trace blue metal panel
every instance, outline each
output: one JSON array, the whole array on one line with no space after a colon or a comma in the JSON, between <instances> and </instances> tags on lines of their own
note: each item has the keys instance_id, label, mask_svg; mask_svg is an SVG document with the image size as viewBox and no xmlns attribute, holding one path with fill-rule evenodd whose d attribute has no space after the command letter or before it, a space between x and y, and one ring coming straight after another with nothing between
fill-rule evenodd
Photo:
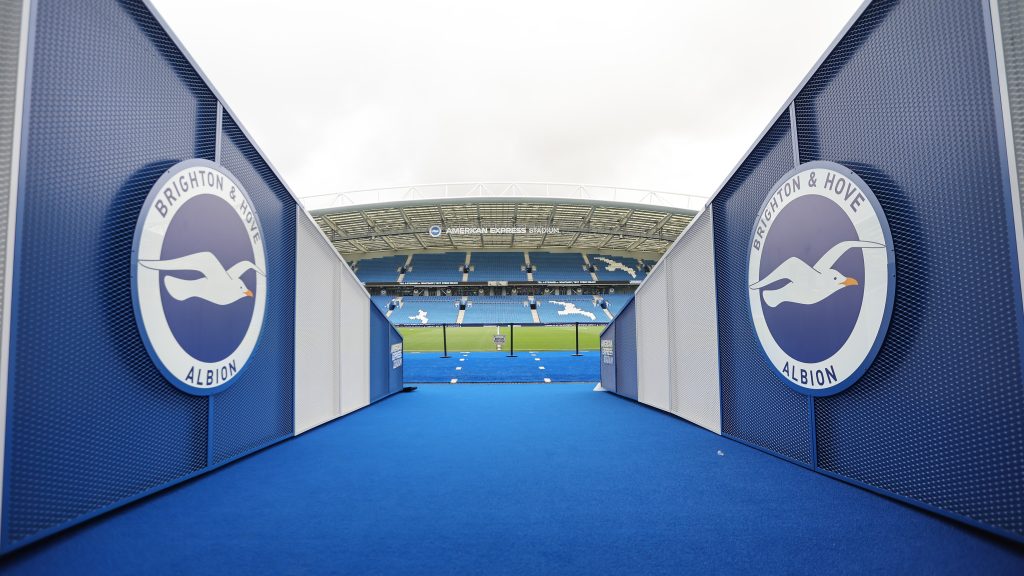
<instances>
[{"instance_id":1,"label":"blue metal panel","mask_svg":"<svg viewBox=\"0 0 1024 576\"><path fill-rule=\"evenodd\" d=\"M400 363L397 368L394 365L396 360L393 356L394 352L390 349L397 344L403 344L403 339L397 330L389 324L389 366L390 370L389 377L389 392L394 393L402 390L404 381L404 358L397 359Z\"/></svg>"},{"instance_id":2,"label":"blue metal panel","mask_svg":"<svg viewBox=\"0 0 1024 576\"><path fill-rule=\"evenodd\" d=\"M1019 535L1024 535L1024 391L1021 364L1021 309L1015 281L1017 270L1009 227L1012 207L1005 159L1001 157L998 102L994 97L985 3L952 0L923 2L874 1L795 100L801 160L826 159L842 162L860 174L876 194L890 222L896 255L896 299L887 338L871 368L844 394L815 400L818 465L828 471Z\"/></svg>"},{"instance_id":3,"label":"blue metal panel","mask_svg":"<svg viewBox=\"0 0 1024 576\"><path fill-rule=\"evenodd\" d=\"M27 95L12 315L11 371L5 460L3 550L16 547L293 434L294 201L230 118L225 118L224 164L245 184L262 219L268 259L268 302L261 342L243 379L223 394L208 398L181 393L160 375L140 341L131 304L130 281L131 244L138 212L152 184L167 167L191 157L214 159L218 101L143 4L127 0L95 2L76 7L56 2L37 2ZM55 284L53 270L62 271Z\"/></svg>"},{"instance_id":4,"label":"blue metal panel","mask_svg":"<svg viewBox=\"0 0 1024 576\"><path fill-rule=\"evenodd\" d=\"M747 278L748 240L760 205L776 181L794 166L788 114L783 114L754 149L713 202L716 278L718 294L719 352L723 433L805 464L810 464L810 431L807 399L788 388L776 375L763 356L750 318Z\"/></svg>"},{"instance_id":5,"label":"blue metal panel","mask_svg":"<svg viewBox=\"0 0 1024 576\"><path fill-rule=\"evenodd\" d=\"M638 399L638 390L636 334L637 330L635 308L635 300L631 300L615 319L615 371L616 393L634 400Z\"/></svg>"},{"instance_id":6,"label":"blue metal panel","mask_svg":"<svg viewBox=\"0 0 1024 576\"><path fill-rule=\"evenodd\" d=\"M616 377L616 353L615 344L616 322L614 321L601 333L601 366L600 371L602 388L612 392L617 392ZM606 342L610 343L611 347L611 355L606 354Z\"/></svg>"},{"instance_id":7,"label":"blue metal panel","mask_svg":"<svg viewBox=\"0 0 1024 576\"><path fill-rule=\"evenodd\" d=\"M130 256L134 227L141 204L157 177L172 164L191 157L213 158L216 100L139 3L94 2L73 5L57 2L37 2L30 88L27 99L15 274L4 510L4 547L21 544L72 521L199 470L207 465L207 399L182 393L166 382L147 355L135 326L130 293Z\"/></svg>"},{"instance_id":8,"label":"blue metal panel","mask_svg":"<svg viewBox=\"0 0 1024 576\"><path fill-rule=\"evenodd\" d=\"M212 434L214 463L256 450L274 440L292 436L294 431L294 362L295 258L296 226L294 201L231 117L224 113L221 163L238 178L251 197L261 219L267 262L267 303L261 338L244 375L226 391L212 397Z\"/></svg>"},{"instance_id":9,"label":"blue metal panel","mask_svg":"<svg viewBox=\"0 0 1024 576\"><path fill-rule=\"evenodd\" d=\"M370 308L370 345L369 349L370 381L370 403L376 401L388 395L391 369L390 348L390 325L388 320L371 302L366 303Z\"/></svg>"}]
</instances>

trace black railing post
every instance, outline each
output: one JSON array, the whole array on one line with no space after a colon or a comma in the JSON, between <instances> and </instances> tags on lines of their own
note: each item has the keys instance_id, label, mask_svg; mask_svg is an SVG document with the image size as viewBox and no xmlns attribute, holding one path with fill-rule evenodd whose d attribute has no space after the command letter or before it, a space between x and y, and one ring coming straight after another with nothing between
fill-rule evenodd
<instances>
[{"instance_id":1,"label":"black railing post","mask_svg":"<svg viewBox=\"0 0 1024 576\"><path fill-rule=\"evenodd\" d=\"M574 356L581 356L580 352L579 343L579 322L575 322L575 348L576 350Z\"/></svg>"},{"instance_id":2,"label":"black railing post","mask_svg":"<svg viewBox=\"0 0 1024 576\"><path fill-rule=\"evenodd\" d=\"M515 357L514 348L514 325L510 323L509 326L510 330L509 341L509 347L510 351L509 353L509 357Z\"/></svg>"},{"instance_id":3,"label":"black railing post","mask_svg":"<svg viewBox=\"0 0 1024 576\"><path fill-rule=\"evenodd\" d=\"M446 330L447 324L442 324L443 344L443 354L442 358L449 358L447 350L447 341Z\"/></svg>"}]
</instances>

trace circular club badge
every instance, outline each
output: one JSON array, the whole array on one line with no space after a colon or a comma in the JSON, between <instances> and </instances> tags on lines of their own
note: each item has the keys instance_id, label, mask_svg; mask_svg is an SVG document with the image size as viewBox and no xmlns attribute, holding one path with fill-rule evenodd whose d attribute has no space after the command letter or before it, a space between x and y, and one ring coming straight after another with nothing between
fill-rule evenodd
<instances>
[{"instance_id":1,"label":"circular club badge","mask_svg":"<svg viewBox=\"0 0 1024 576\"><path fill-rule=\"evenodd\" d=\"M221 166L205 160L193 159L172 166L153 186L138 218L132 253L132 291L137 323L143 340L155 364L172 384L189 394L206 395L222 391L238 378L256 347L261 332L266 304L266 259L259 219L251 200L236 178Z\"/></svg>"},{"instance_id":2,"label":"circular club badge","mask_svg":"<svg viewBox=\"0 0 1024 576\"><path fill-rule=\"evenodd\" d=\"M750 239L748 277L750 310L755 332L769 362L790 388L805 394L822 396L838 393L856 381L869 366L882 343L891 313L895 285L892 240L886 218L875 196L859 176L839 164L821 161L801 165L784 176L773 188L759 210Z\"/></svg>"}]
</instances>

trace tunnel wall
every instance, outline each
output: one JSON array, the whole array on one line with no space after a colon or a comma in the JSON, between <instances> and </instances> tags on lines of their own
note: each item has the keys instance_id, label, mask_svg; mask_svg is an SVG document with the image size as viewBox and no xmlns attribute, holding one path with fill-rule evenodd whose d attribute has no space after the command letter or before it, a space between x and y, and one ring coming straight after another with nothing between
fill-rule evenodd
<instances>
[{"instance_id":1,"label":"tunnel wall","mask_svg":"<svg viewBox=\"0 0 1024 576\"><path fill-rule=\"evenodd\" d=\"M0 388L3 452L0 551L6 552L254 452L370 403L370 358L388 358L384 387L371 397L376 401L401 388L400 365L391 369L392 345L402 343L397 333L386 334L378 349L371 349L370 298L234 116L148 3L140 0L100 0L84 3L35 0L0 3L0 187L4 192L0 206L4 336ZM158 183L184 164L217 171L243 192L239 224L219 222L177 233L181 244L210 238L212 253L220 251L219 234L235 225L265 259L241 273L227 272L251 289L235 301L251 307L253 347L241 366L222 367L231 384L189 391L188 384L174 383L156 348L159 342L140 315L144 309L137 285L150 266L169 265L166 244L159 262L138 256L151 227L141 225L148 208L173 205L173 195L161 197ZM187 283L213 277L196 267L182 272L156 272L165 313L174 306L221 306L206 288L188 296L173 295L168 276ZM195 329L203 320L189 312L174 333L208 347L211 336Z\"/></svg>"},{"instance_id":2,"label":"tunnel wall","mask_svg":"<svg viewBox=\"0 0 1024 576\"><path fill-rule=\"evenodd\" d=\"M709 201L705 214L713 214L713 253L691 251L697 220L658 265L673 271L666 293L649 279L637 292L637 310L662 307L690 297L678 283L713 268L715 303L695 302L686 312L702 317L717 316L711 325L670 315L669 342L681 342L696 330L714 340L719 372L706 371L705 381L720 390L721 434L819 472L1020 541L1024 535L1024 375L1022 371L1021 210L1019 179L1021 102L1021 27L1023 11L1013 2L938 0L933 2L877 0L863 6ZM854 252L853 266L868 267L870 247L891 250L888 303L876 345L846 388L835 392L800 387L786 380L768 356L752 315L760 285L749 275L759 229L776 213L770 201L783 190L783 177L832 165L873 193L890 238ZM701 347L671 348L668 355L646 354L641 337L639 358L658 367L641 367L641 375L670 381L640 382L640 392L668 384L682 372L704 372L709 358L685 356ZM814 333L835 317L821 315L821 321L798 320L790 328ZM638 314L634 330L646 334L645 314ZM860 303L886 295L843 286L864 292ZM620 314L611 330L634 321ZM813 216L791 229L819 225ZM795 310L799 303L784 301L777 310ZM711 429L716 427L686 414L680 415Z\"/></svg>"}]
</instances>

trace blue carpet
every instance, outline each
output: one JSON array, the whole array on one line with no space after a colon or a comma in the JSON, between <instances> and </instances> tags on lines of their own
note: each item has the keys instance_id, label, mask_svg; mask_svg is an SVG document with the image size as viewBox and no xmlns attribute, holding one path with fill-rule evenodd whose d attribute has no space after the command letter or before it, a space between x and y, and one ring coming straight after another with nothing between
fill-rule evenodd
<instances>
[{"instance_id":1,"label":"blue carpet","mask_svg":"<svg viewBox=\"0 0 1024 576\"><path fill-rule=\"evenodd\" d=\"M568 382L598 382L600 378L600 357L597 351L582 352L578 358L568 351L553 351L539 352L523 351L510 358L506 352L452 352L450 358L441 358L438 353L405 353L404 358L404 381L408 383L450 383L453 378L459 383L530 382L543 382L546 377L551 383Z\"/></svg>"},{"instance_id":2,"label":"blue carpet","mask_svg":"<svg viewBox=\"0 0 1024 576\"><path fill-rule=\"evenodd\" d=\"M2 559L0 571L6 575L31 574L418 574L597 574L817 573L1024 574L1024 549L974 530L814 473L700 429L671 416L583 385L521 386L424 386L412 394L403 394Z\"/></svg>"}]
</instances>

